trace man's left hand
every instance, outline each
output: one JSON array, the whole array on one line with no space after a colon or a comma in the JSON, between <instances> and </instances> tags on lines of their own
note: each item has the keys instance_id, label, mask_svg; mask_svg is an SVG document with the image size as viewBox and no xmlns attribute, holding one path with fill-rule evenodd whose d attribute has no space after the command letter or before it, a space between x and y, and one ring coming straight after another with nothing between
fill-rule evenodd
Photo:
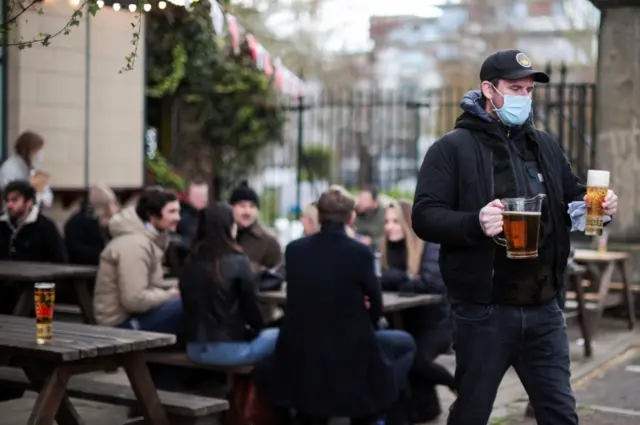
<instances>
[{"instance_id":1,"label":"man's left hand","mask_svg":"<svg viewBox=\"0 0 640 425\"><path fill-rule=\"evenodd\" d=\"M618 202L618 197L613 190L608 190L607 194L605 197L603 204L604 214L609 216L613 216L617 212ZM586 195L585 200L586 202Z\"/></svg>"}]
</instances>

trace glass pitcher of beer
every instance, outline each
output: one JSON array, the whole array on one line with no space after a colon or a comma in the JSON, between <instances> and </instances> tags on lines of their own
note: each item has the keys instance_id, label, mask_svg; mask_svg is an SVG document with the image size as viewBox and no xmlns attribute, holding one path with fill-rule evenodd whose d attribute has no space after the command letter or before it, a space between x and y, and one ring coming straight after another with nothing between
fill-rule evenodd
<instances>
[{"instance_id":1,"label":"glass pitcher of beer","mask_svg":"<svg viewBox=\"0 0 640 425\"><path fill-rule=\"evenodd\" d=\"M532 198L512 198L502 199L501 201L504 206L503 215L503 228L504 238L498 237L493 238L496 243L506 248L507 257L511 259L519 259L536 258L538 254L539 231L540 225L542 203L546 195L540 194Z\"/></svg>"}]
</instances>

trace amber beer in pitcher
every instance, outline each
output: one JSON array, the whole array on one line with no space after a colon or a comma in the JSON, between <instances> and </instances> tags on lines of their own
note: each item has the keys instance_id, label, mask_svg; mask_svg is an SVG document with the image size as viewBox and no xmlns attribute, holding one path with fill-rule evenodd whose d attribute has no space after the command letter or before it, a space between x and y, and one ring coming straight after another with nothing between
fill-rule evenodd
<instances>
[{"instance_id":1,"label":"amber beer in pitcher","mask_svg":"<svg viewBox=\"0 0 640 425\"><path fill-rule=\"evenodd\" d=\"M602 205L608 192L610 180L610 174L608 171L596 170L588 170L587 183L586 216L585 235L594 236L598 236L602 234L604 222L604 209Z\"/></svg>"},{"instance_id":2,"label":"amber beer in pitcher","mask_svg":"<svg viewBox=\"0 0 640 425\"><path fill-rule=\"evenodd\" d=\"M516 198L502 199L501 201L504 207L503 214L503 228L504 238L494 237L495 242L505 247L507 257L511 259L519 259L536 258L538 255L538 246L541 215L542 201L545 197L544 193L536 196L536 197L528 199L522 198Z\"/></svg>"},{"instance_id":3,"label":"amber beer in pitcher","mask_svg":"<svg viewBox=\"0 0 640 425\"><path fill-rule=\"evenodd\" d=\"M36 340L37 344L44 344L50 342L52 338L52 327L55 297L55 283L36 283L34 290L34 297L36 320Z\"/></svg>"}]
</instances>

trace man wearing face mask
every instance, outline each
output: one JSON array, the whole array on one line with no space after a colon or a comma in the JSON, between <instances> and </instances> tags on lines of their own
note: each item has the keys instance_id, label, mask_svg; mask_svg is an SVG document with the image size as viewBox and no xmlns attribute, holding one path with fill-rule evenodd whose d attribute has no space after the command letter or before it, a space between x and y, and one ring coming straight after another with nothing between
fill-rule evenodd
<instances>
[{"instance_id":1,"label":"man wearing face mask","mask_svg":"<svg viewBox=\"0 0 640 425\"><path fill-rule=\"evenodd\" d=\"M488 422L499 385L508 368L513 366L528 393L539 425L577 425L576 404L570 384L570 362L568 340L561 307L567 259L570 252L568 204L585 198L585 188L574 174L559 145L548 133L535 129L532 122L531 97L535 83L549 83L549 76L534 70L528 56L517 50L504 50L492 54L485 60L480 71L481 89L467 93L460 104L463 112L457 120L455 129L438 140L428 151L419 173L412 216L414 231L424 240L441 244L440 265L452 306L455 323L456 378L458 397L452 407L448 421L450 425L480 425ZM540 194L546 195L542 207L537 258L515 260L507 258L505 249L491 239L503 231L502 198L531 198ZM610 190L604 204L606 215L612 215L617 210L617 196Z\"/></svg>"}]
</instances>

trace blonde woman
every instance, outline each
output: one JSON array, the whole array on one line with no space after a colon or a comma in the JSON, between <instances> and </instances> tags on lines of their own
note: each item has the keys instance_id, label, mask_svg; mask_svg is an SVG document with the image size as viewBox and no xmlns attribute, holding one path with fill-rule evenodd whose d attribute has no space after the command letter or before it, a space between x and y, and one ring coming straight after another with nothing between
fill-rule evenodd
<instances>
[{"instance_id":1,"label":"blonde woman","mask_svg":"<svg viewBox=\"0 0 640 425\"><path fill-rule=\"evenodd\" d=\"M65 225L65 240L70 262L75 264L98 265L100 255L110 238L108 230L108 223L111 217L119 211L120 207L115 194L109 187L103 184L98 184L90 187L87 200L83 205L80 211L69 218Z\"/></svg>"},{"instance_id":2,"label":"blonde woman","mask_svg":"<svg viewBox=\"0 0 640 425\"><path fill-rule=\"evenodd\" d=\"M431 421L440 415L441 409L435 385L444 385L455 392L455 380L451 373L444 367L433 361L448 350L452 341L452 328L445 286L438 266L439 244L424 243L412 230L411 221L412 202L404 200L390 202L385 211L384 235L381 244L382 290L393 290L408 295L415 293L434 293L443 295L443 302L431 306L407 310L403 319L405 330L412 334L417 344L417 352L411 376L412 418L414 422L419 423Z\"/></svg>"}]
</instances>

